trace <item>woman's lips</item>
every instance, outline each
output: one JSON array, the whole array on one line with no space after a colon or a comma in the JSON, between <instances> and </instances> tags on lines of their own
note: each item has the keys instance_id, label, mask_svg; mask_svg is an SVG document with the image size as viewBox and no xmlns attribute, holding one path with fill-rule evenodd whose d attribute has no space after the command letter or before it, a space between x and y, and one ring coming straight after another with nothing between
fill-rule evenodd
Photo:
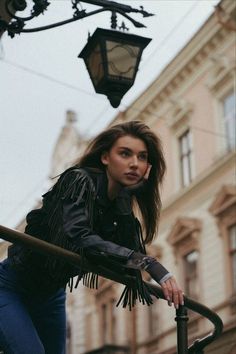
<instances>
[{"instance_id":1,"label":"woman's lips","mask_svg":"<svg viewBox=\"0 0 236 354\"><path fill-rule=\"evenodd\" d=\"M139 179L139 175L135 173L129 172L131 173L126 173L125 175L130 179L134 180Z\"/></svg>"}]
</instances>

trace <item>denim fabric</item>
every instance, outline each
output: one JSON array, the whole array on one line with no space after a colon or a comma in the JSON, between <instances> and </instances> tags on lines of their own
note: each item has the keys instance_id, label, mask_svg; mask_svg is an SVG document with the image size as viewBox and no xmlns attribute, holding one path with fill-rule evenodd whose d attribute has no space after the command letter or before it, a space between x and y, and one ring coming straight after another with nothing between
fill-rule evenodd
<instances>
[{"instance_id":1,"label":"denim fabric","mask_svg":"<svg viewBox=\"0 0 236 354\"><path fill-rule=\"evenodd\" d=\"M47 298L43 298L39 296L31 296L26 292L22 286L18 275L12 268L8 260L4 260L0 265L0 348L4 350L4 354L65 354L66 327L65 308L65 293L64 289L60 289L55 293Z\"/></svg>"}]
</instances>

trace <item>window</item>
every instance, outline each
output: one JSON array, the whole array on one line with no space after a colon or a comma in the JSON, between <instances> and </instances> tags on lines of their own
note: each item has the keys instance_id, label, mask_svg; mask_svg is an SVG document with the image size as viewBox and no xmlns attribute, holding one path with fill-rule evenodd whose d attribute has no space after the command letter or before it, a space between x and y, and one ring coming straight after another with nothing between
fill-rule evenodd
<instances>
[{"instance_id":1,"label":"window","mask_svg":"<svg viewBox=\"0 0 236 354\"><path fill-rule=\"evenodd\" d=\"M213 216L215 216L216 220L219 230L219 234L222 239L224 247L223 246L225 260L224 264L225 284L225 292L227 300L229 300L229 305L232 313L236 313L236 189L234 185L224 185L218 192L209 209Z\"/></svg>"},{"instance_id":2,"label":"window","mask_svg":"<svg viewBox=\"0 0 236 354\"><path fill-rule=\"evenodd\" d=\"M158 335L159 331L159 322L158 305L158 301L154 296L153 298L153 303L152 305L147 307L148 315L148 332L150 337L153 337Z\"/></svg>"},{"instance_id":3,"label":"window","mask_svg":"<svg viewBox=\"0 0 236 354\"><path fill-rule=\"evenodd\" d=\"M232 92L226 96L223 100L222 102L223 106L223 116L225 131L226 139L226 143L228 151L234 150L235 149L236 141L235 142L236 136L235 137L236 129L236 103L235 96L234 92Z\"/></svg>"},{"instance_id":4,"label":"window","mask_svg":"<svg viewBox=\"0 0 236 354\"><path fill-rule=\"evenodd\" d=\"M167 125L169 129L170 136L175 139L171 139L171 145L173 146L168 146L168 150L173 148L174 156L173 158L174 164L173 168L181 172L177 174L173 180L173 186L176 191L180 189L184 186L187 186L191 181L194 174L193 167L194 169L194 164L192 150L192 133L190 133L189 128L191 121L191 117L193 113L194 109L193 103L188 101L186 98L179 95L174 95L169 98L168 102L169 106L165 114L165 118Z\"/></svg>"},{"instance_id":5,"label":"window","mask_svg":"<svg viewBox=\"0 0 236 354\"><path fill-rule=\"evenodd\" d=\"M233 292L235 292L236 294L236 223L228 228L229 246L229 253L231 269L232 279L232 284Z\"/></svg>"},{"instance_id":6,"label":"window","mask_svg":"<svg viewBox=\"0 0 236 354\"><path fill-rule=\"evenodd\" d=\"M107 301L107 302L102 304L101 309L101 318L102 332L101 330L102 336L102 341L103 345L112 343L113 344L115 343L116 337L116 300L112 298Z\"/></svg>"},{"instance_id":7,"label":"window","mask_svg":"<svg viewBox=\"0 0 236 354\"><path fill-rule=\"evenodd\" d=\"M179 142L180 160L181 172L182 184L184 187L189 185L191 183L192 179L192 135L189 129L186 132L179 137Z\"/></svg>"},{"instance_id":8,"label":"window","mask_svg":"<svg viewBox=\"0 0 236 354\"><path fill-rule=\"evenodd\" d=\"M96 290L95 299L99 317L99 335L100 345L103 346L107 344L114 344L116 340L117 324L117 314L115 309L116 307L116 300L115 284L108 280L101 278L100 283L99 289Z\"/></svg>"},{"instance_id":9,"label":"window","mask_svg":"<svg viewBox=\"0 0 236 354\"><path fill-rule=\"evenodd\" d=\"M167 239L170 244L173 248L176 259L176 261L180 266L180 271L185 288L185 293L189 296L194 298L199 297L198 290L198 274L199 252L199 243L200 233L202 228L202 224L201 220L193 218L186 217L182 217L177 219Z\"/></svg>"},{"instance_id":10,"label":"window","mask_svg":"<svg viewBox=\"0 0 236 354\"><path fill-rule=\"evenodd\" d=\"M179 217L174 224L170 233L167 238L168 242L173 248L174 253L177 266L178 266L180 283L184 284L184 291L186 295L201 302L201 295L198 291L200 282L201 282L199 271L199 262L200 242L202 226L202 222L200 219L187 217ZM189 310L188 315L192 320L188 327L188 331L189 335L195 335L198 328L198 320L195 313Z\"/></svg>"},{"instance_id":11,"label":"window","mask_svg":"<svg viewBox=\"0 0 236 354\"><path fill-rule=\"evenodd\" d=\"M184 271L185 277L184 281L185 291L187 295L195 299L197 299L199 294L198 293L198 278L197 271L198 265L199 253L196 251L192 251L183 257L184 267Z\"/></svg>"},{"instance_id":12,"label":"window","mask_svg":"<svg viewBox=\"0 0 236 354\"><path fill-rule=\"evenodd\" d=\"M225 51L225 54L214 54L209 58L211 65L209 68L207 85L213 96L214 110L216 115L215 128L218 135L214 136L216 140L217 154L220 158L222 156L227 152L233 150L235 147L235 94L234 90L235 84L235 58L227 55Z\"/></svg>"}]
</instances>

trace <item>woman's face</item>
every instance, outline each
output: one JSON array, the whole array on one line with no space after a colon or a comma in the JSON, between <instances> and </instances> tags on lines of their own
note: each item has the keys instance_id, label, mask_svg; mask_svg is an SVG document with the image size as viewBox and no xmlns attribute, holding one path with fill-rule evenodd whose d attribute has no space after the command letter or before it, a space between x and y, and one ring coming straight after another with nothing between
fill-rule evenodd
<instances>
[{"instance_id":1,"label":"woman's face","mask_svg":"<svg viewBox=\"0 0 236 354\"><path fill-rule=\"evenodd\" d=\"M101 159L102 162L106 167L109 183L111 188L115 187L116 189L117 185L130 186L138 183L144 176L148 166L148 154L147 147L144 141L138 138L129 135L125 135L117 139L112 147L109 152L104 152Z\"/></svg>"}]
</instances>

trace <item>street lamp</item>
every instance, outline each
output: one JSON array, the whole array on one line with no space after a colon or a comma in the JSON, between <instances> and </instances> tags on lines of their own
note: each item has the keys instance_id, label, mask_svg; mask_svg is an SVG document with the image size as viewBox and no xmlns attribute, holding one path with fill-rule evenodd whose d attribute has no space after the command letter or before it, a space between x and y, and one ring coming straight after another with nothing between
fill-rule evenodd
<instances>
[{"instance_id":1,"label":"street lamp","mask_svg":"<svg viewBox=\"0 0 236 354\"><path fill-rule=\"evenodd\" d=\"M47 0L32 0L34 5L31 11L31 15L27 17L20 17L15 15L15 11L23 11L27 8L27 4L26 0L5 0L5 6L7 14L13 19L9 23L0 17L0 30L7 30L9 35L13 38L17 34L31 32L36 32L60 26L105 11L109 11L112 13L111 20L111 30L97 28L95 32L89 38L87 43L79 55L79 58L83 58L96 92L107 96L113 108L118 107L123 96L130 89L134 83L143 50L147 46L151 39L131 34L123 31L128 30L123 22L118 32L117 28L117 13L123 16L130 21L137 27L146 27L132 18L127 13L141 13L144 17L153 16L144 10L141 5L139 10L130 6L112 1L104 0L72 0L73 18L56 23L36 28L25 28L26 22L38 16L44 12L51 3ZM81 8L81 2L101 7L99 9L89 12Z\"/></svg>"},{"instance_id":2,"label":"street lamp","mask_svg":"<svg viewBox=\"0 0 236 354\"><path fill-rule=\"evenodd\" d=\"M93 84L94 88L97 93L105 94L114 108L118 107L123 96L132 86L134 82L143 50L151 40L140 36L124 33L114 30L109 30L97 28L91 37L89 37L88 42L80 54L79 57L84 59L88 71Z\"/></svg>"}]
</instances>

